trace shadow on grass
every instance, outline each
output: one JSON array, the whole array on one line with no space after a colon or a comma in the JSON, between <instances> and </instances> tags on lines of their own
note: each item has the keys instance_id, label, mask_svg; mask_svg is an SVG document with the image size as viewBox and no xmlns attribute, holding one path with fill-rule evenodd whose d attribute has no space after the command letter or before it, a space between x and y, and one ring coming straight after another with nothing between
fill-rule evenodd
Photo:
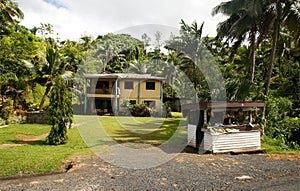
<instances>
[{"instance_id":1,"label":"shadow on grass","mask_svg":"<svg viewBox=\"0 0 300 191\"><path fill-rule=\"evenodd\" d=\"M142 123L123 123L124 126L129 127L130 127L130 129L134 130L134 132L129 130L126 128L122 127L114 129L111 131L107 129L111 138L120 143L129 142L150 143L155 145L159 145L169 140L174 134L178 128L184 128L180 126L179 127L180 122L180 118L175 118L177 119L168 120L168 119L163 121L163 123L162 124L162 120L155 120L150 123L140 124ZM136 132L145 132L143 133L134 133ZM154 127L159 127L157 128L152 128ZM149 131L149 133L146 132Z\"/></svg>"},{"instance_id":2,"label":"shadow on grass","mask_svg":"<svg viewBox=\"0 0 300 191\"><path fill-rule=\"evenodd\" d=\"M120 144L124 144L124 146L135 148L142 147L140 148L154 147L152 146L158 147L167 153L176 153L180 152L186 148L187 142L187 129L183 126L182 122L182 118L155 119L148 123L134 123L130 121L121 124L124 126L119 126L118 128L104 127L108 133L109 136L115 141ZM131 131L125 127L130 127ZM145 132L143 133L137 133L139 132Z\"/></svg>"},{"instance_id":3,"label":"shadow on grass","mask_svg":"<svg viewBox=\"0 0 300 191\"><path fill-rule=\"evenodd\" d=\"M46 142L46 140L42 140L44 139L40 140L11 140L9 141L13 143L13 144L28 145L47 145Z\"/></svg>"}]
</instances>

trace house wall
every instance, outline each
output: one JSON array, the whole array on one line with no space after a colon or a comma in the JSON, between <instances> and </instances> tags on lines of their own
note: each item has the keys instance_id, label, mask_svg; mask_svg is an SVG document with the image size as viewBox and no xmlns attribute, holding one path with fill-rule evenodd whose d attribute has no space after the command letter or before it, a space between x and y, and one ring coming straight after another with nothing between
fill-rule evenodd
<instances>
[{"instance_id":1,"label":"house wall","mask_svg":"<svg viewBox=\"0 0 300 191\"><path fill-rule=\"evenodd\" d=\"M120 95L120 99L123 100L134 100L136 99L137 101L138 93L138 80L133 80L127 79L129 80L121 80L119 81ZM133 89L125 89L125 83L131 81L133 82Z\"/></svg>"},{"instance_id":2,"label":"house wall","mask_svg":"<svg viewBox=\"0 0 300 191\"><path fill-rule=\"evenodd\" d=\"M149 102L156 102L154 103L156 104L151 106L156 108L155 109L159 110L161 105L161 81L157 80L147 80L127 79L121 79L118 81L119 93L119 103L121 106L123 102L132 100L136 101L137 104L140 99L140 103ZM116 79L102 79L104 78L99 79L95 78L96 79L90 79L90 87L87 93L89 97L88 106L88 111L95 111L95 105L96 104L92 103L93 97L98 100L112 100L114 105L113 95L111 96L113 97L108 97L108 93L109 94L114 94L113 89L113 84L115 83ZM107 81L109 82L109 86L110 87L106 88L106 92L105 94L100 86L97 90L96 87L98 81ZM146 82L155 82L155 88L154 90L150 90L146 89ZM125 85L126 81L132 81L133 83L133 89L125 89ZM139 87L140 85L140 92L138 91Z\"/></svg>"},{"instance_id":3,"label":"house wall","mask_svg":"<svg viewBox=\"0 0 300 191\"><path fill-rule=\"evenodd\" d=\"M160 89L161 81L155 80L121 80L120 83L120 93L121 91L120 97L120 101L121 105L124 101L131 100L135 100L137 104L138 102L138 84L140 81L140 103L144 103L146 101L155 101L155 108L158 109L160 108L161 100L160 102L161 91ZM155 82L155 90L147 90L146 87L146 82ZM125 82L128 81L133 81L133 89L125 89Z\"/></svg>"},{"instance_id":4,"label":"house wall","mask_svg":"<svg viewBox=\"0 0 300 191\"><path fill-rule=\"evenodd\" d=\"M152 100L150 99L160 99L160 81L150 80L146 80L148 81L142 81L141 84L141 96L140 96L142 100L147 99L148 101L148 99ZM146 87L146 82L155 82L155 90L147 90Z\"/></svg>"}]
</instances>

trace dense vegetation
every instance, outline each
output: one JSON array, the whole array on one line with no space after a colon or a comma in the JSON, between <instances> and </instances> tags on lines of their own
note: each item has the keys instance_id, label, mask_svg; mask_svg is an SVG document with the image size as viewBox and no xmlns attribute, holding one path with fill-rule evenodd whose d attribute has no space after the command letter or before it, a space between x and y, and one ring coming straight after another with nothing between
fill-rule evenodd
<instances>
[{"instance_id":1,"label":"dense vegetation","mask_svg":"<svg viewBox=\"0 0 300 191\"><path fill-rule=\"evenodd\" d=\"M139 40L126 34L112 34L100 35L94 39L89 36L83 36L77 41L55 39L50 36L54 33L50 24L42 24L31 29L26 28L17 22L25 16L16 4L10 0L0 1L0 99L0 119L9 123L14 113L19 113L25 110L44 110L49 104L48 95L53 85L53 79L59 75L63 76L69 88L74 94L73 100L79 104L83 101L82 90L79 82L73 80L75 76L85 73L118 72L130 72L143 73L147 68L147 73L167 77L164 86L164 97L174 100L183 94L195 100L204 101L216 99L219 91L223 91L221 86L211 86L211 82L217 81L220 76L208 75L218 69L213 66L215 62L222 74L228 101L267 101L267 106L262 115L261 123L268 138L278 140L283 149L299 148L300 122L300 28L300 7L297 0L265 0L261 1L245 0L231 0L220 4L211 11L213 15L220 13L226 15L227 19L218 25L216 37L202 36L202 29L206 26L204 21L200 26L196 21L190 25L181 20L180 25L180 36L174 36L166 42L161 42L159 30L156 34L156 46L149 46L151 39L145 34ZM188 85L182 82L184 75L192 82ZM181 92L188 88L196 90L189 92Z\"/></svg>"}]
</instances>

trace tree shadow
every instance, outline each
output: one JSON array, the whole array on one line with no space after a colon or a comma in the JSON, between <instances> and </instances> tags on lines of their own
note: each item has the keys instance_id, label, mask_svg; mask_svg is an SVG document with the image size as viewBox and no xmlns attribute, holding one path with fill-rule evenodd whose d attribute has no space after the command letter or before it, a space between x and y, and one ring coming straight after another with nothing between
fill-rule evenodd
<instances>
[{"instance_id":1,"label":"tree shadow","mask_svg":"<svg viewBox=\"0 0 300 191\"><path fill-rule=\"evenodd\" d=\"M47 145L46 142L47 141L42 139L40 140L11 140L9 141L15 143L13 144L28 145Z\"/></svg>"}]
</instances>

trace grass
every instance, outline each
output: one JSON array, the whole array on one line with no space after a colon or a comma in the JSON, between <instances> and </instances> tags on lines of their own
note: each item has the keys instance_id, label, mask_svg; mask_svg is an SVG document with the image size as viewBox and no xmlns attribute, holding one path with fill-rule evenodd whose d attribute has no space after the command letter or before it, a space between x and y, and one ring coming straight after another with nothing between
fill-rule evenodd
<instances>
[{"instance_id":1,"label":"grass","mask_svg":"<svg viewBox=\"0 0 300 191\"><path fill-rule=\"evenodd\" d=\"M100 120L102 125L108 136L112 138L118 142L145 142L159 144L163 143L171 138L176 131L177 139L183 140L187 135L186 129L181 122L185 120L181 117L171 118L158 118L138 117L140 118L132 117L105 117Z\"/></svg>"},{"instance_id":2,"label":"grass","mask_svg":"<svg viewBox=\"0 0 300 191\"><path fill-rule=\"evenodd\" d=\"M295 150L287 148L287 146L281 144L281 142L275 139L270 138L266 136L263 136L261 142L261 147L266 149L266 152L270 154L300 154L300 150ZM285 149L282 148L285 147Z\"/></svg>"},{"instance_id":3,"label":"grass","mask_svg":"<svg viewBox=\"0 0 300 191\"><path fill-rule=\"evenodd\" d=\"M45 139L27 144L22 146L0 149L0 176L11 176L29 174L33 174L46 173L61 170L63 162L71 156L79 154L91 154L91 150L86 145L90 146L97 145L102 150L104 145L108 143L106 138L101 135L106 133L113 139L118 142L130 142L134 141L155 143L160 144L168 140L176 131L178 134L179 140L183 140L186 136L186 130L180 122L181 120L185 121L177 112L176 117L164 119L162 118L146 118L141 117L137 118L127 117L121 117L117 118L110 116L100 117L100 120L96 121L92 121L77 128L68 129L68 134L69 140L67 144L55 146L45 145ZM16 139L15 134L35 135L40 135L50 131L50 125L30 124L16 124L0 129L0 144L7 144L19 142L21 140L17 138ZM96 116L75 116L76 123L78 123L90 120Z\"/></svg>"},{"instance_id":4,"label":"grass","mask_svg":"<svg viewBox=\"0 0 300 191\"><path fill-rule=\"evenodd\" d=\"M55 146L45 145L45 139L21 146L17 147L12 147L0 149L0 176L10 176L28 174L34 174L50 172L56 171L60 170L62 165L65 160L71 156L76 153L87 153L91 152L87 148L80 135L77 128L73 128L68 131L69 142L64 145ZM13 125L6 128L0 129L1 138L4 137L4 139L1 139L1 144L6 143L12 143L18 140L14 136L15 133L21 134L32 135L38 135L49 132L50 127L46 125L37 125L21 124L19 125Z\"/></svg>"},{"instance_id":5,"label":"grass","mask_svg":"<svg viewBox=\"0 0 300 191\"><path fill-rule=\"evenodd\" d=\"M14 124L7 127L1 128L0 131L0 135L1 139L0 140L0 144L9 144L17 142L21 140L17 138L16 139L15 134L36 135L34 136L40 135L46 133L50 131L50 126L48 125L43 125L29 124L23 125L25 124Z\"/></svg>"},{"instance_id":6,"label":"grass","mask_svg":"<svg viewBox=\"0 0 300 191\"><path fill-rule=\"evenodd\" d=\"M74 115L73 120L74 123L79 123L95 119L95 118L99 118L99 116L95 115Z\"/></svg>"}]
</instances>

